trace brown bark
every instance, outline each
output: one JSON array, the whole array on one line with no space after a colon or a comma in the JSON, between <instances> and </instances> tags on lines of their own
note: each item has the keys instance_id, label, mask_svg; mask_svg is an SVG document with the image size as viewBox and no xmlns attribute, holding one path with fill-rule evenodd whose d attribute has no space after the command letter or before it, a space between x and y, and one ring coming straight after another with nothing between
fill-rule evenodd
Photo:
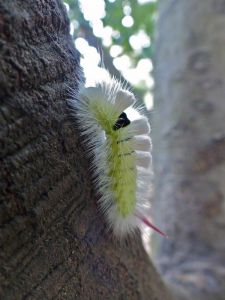
<instances>
[{"instance_id":1,"label":"brown bark","mask_svg":"<svg viewBox=\"0 0 225 300\"><path fill-rule=\"evenodd\" d=\"M173 290L178 289L189 299L225 299L225 200L224 180L225 176L225 55L224 47L225 33L225 1L221 0L216 1L210 0L169 0L160 2L158 27L156 47L156 95L154 119L154 162L156 182L156 189L153 213L158 222L169 235L170 239L158 240L155 255L159 269Z\"/></svg>"},{"instance_id":2,"label":"brown bark","mask_svg":"<svg viewBox=\"0 0 225 300\"><path fill-rule=\"evenodd\" d=\"M22 1L2 0L0 4L0 49L1 53L0 68L0 95L1 99L0 112L1 171L0 176L1 187L0 210L0 298L5 300L34 299L155 299L168 299L167 293L144 251L139 236L121 245L107 233L102 215L98 212L88 168L88 164L78 131L68 115L66 103L68 85L77 90L82 78L78 54L69 35L69 23L62 3L58 0L26 0Z\"/></svg>"}]
</instances>

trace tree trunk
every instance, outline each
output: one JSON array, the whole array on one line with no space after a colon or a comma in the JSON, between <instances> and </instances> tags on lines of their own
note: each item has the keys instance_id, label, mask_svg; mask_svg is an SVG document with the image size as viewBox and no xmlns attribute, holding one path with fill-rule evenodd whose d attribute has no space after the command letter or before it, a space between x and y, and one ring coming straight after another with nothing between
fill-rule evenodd
<instances>
[{"instance_id":1,"label":"tree trunk","mask_svg":"<svg viewBox=\"0 0 225 300\"><path fill-rule=\"evenodd\" d=\"M157 245L154 255L159 269L172 289L182 290L184 295L189 299L225 299L225 240L224 236L225 228L225 123L225 53L224 49L225 33L225 0L214 0L169 0L160 2L155 62L156 66L156 92L154 130L154 164L156 183L155 201L153 207L153 214L159 225L163 217L162 226L169 235L171 239L165 240L154 238Z\"/></svg>"},{"instance_id":2,"label":"tree trunk","mask_svg":"<svg viewBox=\"0 0 225 300\"><path fill-rule=\"evenodd\" d=\"M166 291L143 249L139 236L132 240L119 244L107 233L103 217L98 211L89 172L89 164L81 144L79 133L68 115L66 100L68 96L68 86L72 86L76 92L82 80L82 74L79 64L79 57L69 34L69 24L65 9L59 0L26 0L22 1L2 0L0 4L0 47L1 51L0 94L1 98L0 115L1 170L0 231L0 298L5 300L34 299L151 299L169 299Z\"/></svg>"}]
</instances>

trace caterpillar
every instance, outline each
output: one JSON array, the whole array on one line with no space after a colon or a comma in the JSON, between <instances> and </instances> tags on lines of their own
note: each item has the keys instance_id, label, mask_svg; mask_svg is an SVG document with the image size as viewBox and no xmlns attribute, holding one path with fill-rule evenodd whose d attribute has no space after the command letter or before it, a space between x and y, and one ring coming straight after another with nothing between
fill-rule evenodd
<instances>
[{"instance_id":1,"label":"caterpillar","mask_svg":"<svg viewBox=\"0 0 225 300\"><path fill-rule=\"evenodd\" d=\"M126 112L127 107L133 107L136 103L135 96L118 81L114 77L100 82L93 87L81 88L77 99L69 99L70 107L75 118L81 133L84 137L85 144L91 157L95 186L99 194L99 205L101 210L105 216L108 224L116 236L122 237L134 232L141 224L145 224L164 236L167 236L151 223L146 216L146 208L149 203L149 196L148 189L151 173L151 142L149 134L150 130L150 126L146 117L142 115L140 109L136 109L140 119L131 121Z\"/></svg>"}]
</instances>

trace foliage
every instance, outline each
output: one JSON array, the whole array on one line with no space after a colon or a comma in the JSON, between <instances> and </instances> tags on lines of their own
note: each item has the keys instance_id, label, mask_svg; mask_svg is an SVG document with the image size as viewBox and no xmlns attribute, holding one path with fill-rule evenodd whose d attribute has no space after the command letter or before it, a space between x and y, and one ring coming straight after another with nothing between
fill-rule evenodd
<instances>
[{"instance_id":1,"label":"foliage","mask_svg":"<svg viewBox=\"0 0 225 300\"><path fill-rule=\"evenodd\" d=\"M150 40L153 40L153 36L154 26L156 11L156 2L152 2L141 4L139 4L137 0L126 0L122 1L118 1L112 2L106 1L106 15L103 20L104 26L110 26L121 34L112 38L114 44L118 44L122 46L123 50L122 54L126 54L136 62L140 59L151 56L152 48L152 43L147 47L142 48L142 52L135 52L130 43L129 40L132 35L136 34L142 30L150 37ZM125 15L126 8L130 8L130 13L129 15L133 17L134 22L131 27L127 27L123 26L121 21Z\"/></svg>"},{"instance_id":2,"label":"foliage","mask_svg":"<svg viewBox=\"0 0 225 300\"><path fill-rule=\"evenodd\" d=\"M142 58L147 58L151 57L152 51L152 44L154 28L154 25L156 17L157 3L156 1L152 1L140 4L138 0L105 0L105 16L102 20L104 25L104 27L109 26L113 29L113 33L119 33L117 34L112 34L112 44L107 48L109 48L113 45L118 45L122 47L122 51L120 55L124 54L128 55L134 66ZM81 25L85 24L86 22L81 11L79 7L78 1L74 0L65 0L64 2L68 4L70 8L69 14L71 19L71 21L75 20ZM130 42L130 38L134 35L139 33L140 31L144 32L150 39L151 43L140 50L142 51L135 51L132 46ZM131 16L133 19L133 25L129 27L125 27L122 23L122 21L125 16ZM77 30L79 30L80 26L79 25ZM77 35L77 31L75 33Z\"/></svg>"}]
</instances>

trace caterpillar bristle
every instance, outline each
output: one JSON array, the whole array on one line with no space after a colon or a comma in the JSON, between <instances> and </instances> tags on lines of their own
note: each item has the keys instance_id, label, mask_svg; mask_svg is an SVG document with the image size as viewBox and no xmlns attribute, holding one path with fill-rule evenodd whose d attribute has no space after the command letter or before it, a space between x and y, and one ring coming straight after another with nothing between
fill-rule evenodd
<instances>
[{"instance_id":1,"label":"caterpillar bristle","mask_svg":"<svg viewBox=\"0 0 225 300\"><path fill-rule=\"evenodd\" d=\"M142 117L138 119L137 119L132 122L130 127L129 130L130 132L133 136L138 135L144 135L149 134L150 130L150 126L146 117Z\"/></svg>"},{"instance_id":2,"label":"caterpillar bristle","mask_svg":"<svg viewBox=\"0 0 225 300\"><path fill-rule=\"evenodd\" d=\"M116 95L115 100L115 107L118 111L120 115L125 109L126 109L131 106L135 103L135 99L133 94L128 91L124 90L120 90Z\"/></svg>"},{"instance_id":3,"label":"caterpillar bristle","mask_svg":"<svg viewBox=\"0 0 225 300\"><path fill-rule=\"evenodd\" d=\"M81 94L83 99L98 99L99 95L99 88L97 87L89 87L87 88L83 88L80 93Z\"/></svg>"},{"instance_id":4,"label":"caterpillar bristle","mask_svg":"<svg viewBox=\"0 0 225 300\"><path fill-rule=\"evenodd\" d=\"M151 163L151 156L149 152L139 151L137 151L135 152L136 156L137 165L146 169L148 169L150 167Z\"/></svg>"},{"instance_id":5,"label":"caterpillar bristle","mask_svg":"<svg viewBox=\"0 0 225 300\"><path fill-rule=\"evenodd\" d=\"M150 138L146 135L142 135L138 136L134 136L132 139L133 148L136 150L150 152L151 148L151 142Z\"/></svg>"}]
</instances>

